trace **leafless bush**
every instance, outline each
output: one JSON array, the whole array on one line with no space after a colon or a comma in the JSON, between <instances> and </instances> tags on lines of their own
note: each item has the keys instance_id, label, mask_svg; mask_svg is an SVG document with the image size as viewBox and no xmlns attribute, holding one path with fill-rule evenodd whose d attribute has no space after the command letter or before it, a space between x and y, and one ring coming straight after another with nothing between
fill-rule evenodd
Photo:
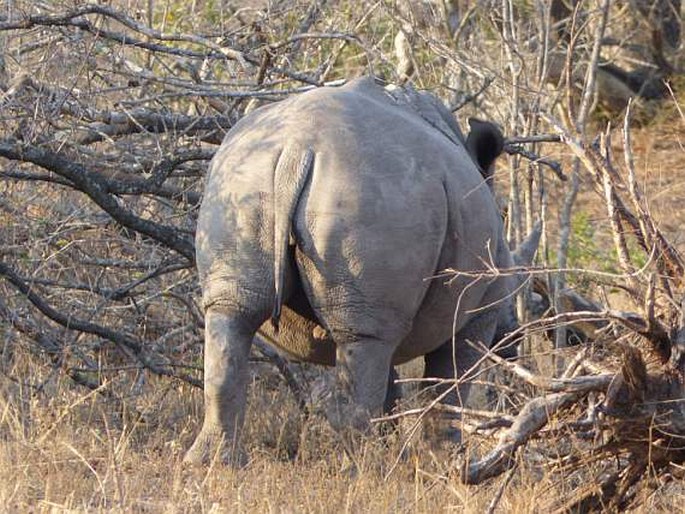
<instances>
[{"instance_id":1,"label":"leafless bush","mask_svg":"<svg viewBox=\"0 0 685 514\"><path fill-rule=\"evenodd\" d=\"M639 489L633 487L645 474L671 472L682 464L685 454L685 349L683 342L685 316L682 302L683 259L656 226L635 177L628 112L623 129L625 166L614 162L608 135L594 144L571 135L559 127L562 137L583 165L584 172L605 202L623 275L614 277L629 293L636 305L641 306L641 313L604 309L570 312L532 322L526 327L528 331L575 321L587 321L599 329L592 336L592 344L569 353L568 365L558 379L538 375L521 365L504 361L495 355L488 356L519 379L541 391L523 404L516 417L508 424L503 418L499 426L508 425L499 435L497 445L482 458L466 462L462 477L468 483L478 483L511 467L517 449L536 436L543 442L536 450L550 453L551 447L558 448L548 465L555 472L571 474L596 466L592 487L580 487L569 496L547 506L562 510L603 506L624 508L636 499ZM630 237L648 259L639 270L634 263L635 253L628 250ZM570 298L569 305L577 304L576 298Z\"/></svg>"},{"instance_id":2,"label":"leafless bush","mask_svg":"<svg viewBox=\"0 0 685 514\"><path fill-rule=\"evenodd\" d=\"M153 2L116 5L10 2L0 22L3 49L2 104L3 216L1 273L4 280L3 318L70 376L88 387L97 388L109 371L115 374L131 366L201 385L196 372L203 316L195 302L197 286L194 270L194 214L199 202L205 168L225 132L256 103L273 100L323 84L333 57L321 47L338 48L360 44L356 35L330 30L330 24L321 32L308 30L321 20L322 3L312 3L303 24L294 30L284 20L298 16L297 5L285 4L263 12L257 2L254 8L196 11L209 16L203 25ZM100 356L115 349L116 359L103 365Z\"/></svg>"},{"instance_id":3,"label":"leafless bush","mask_svg":"<svg viewBox=\"0 0 685 514\"><path fill-rule=\"evenodd\" d=\"M63 375L117 403L125 400L109 383L119 381L135 391L149 373L201 387L200 349L203 323L194 268L194 226L207 164L227 130L256 106L367 72L435 91L462 117L471 115L493 119L505 128L508 177L498 180L510 242L517 244L539 219L546 223L538 277L555 313L524 325L528 333L553 330L566 367L557 378L544 379L527 365L504 362L488 351L485 356L526 384L512 412L491 414L474 432L499 435L499 443L481 459L469 457L462 478L474 484L508 470L525 444L553 471L579 474L596 465L598 490L579 490L553 507L580 507L609 502L617 508L638 498L635 483L648 472L661 472L683 463L685 324L682 320L682 258L660 229L635 176L628 112L622 132L623 166L612 156L612 129L595 133L600 110L604 119L620 120L630 96L641 118L653 115L653 102L670 94L661 79L676 76L679 17L672 14L679 1L659 2L659 12L627 8L634 2L518 2L513 0L431 2L309 1L186 3L125 0L97 3L8 1L0 14L0 299L0 327L5 338L0 367L5 375L39 392ZM593 188L604 203L621 274L609 280L628 292L637 313L607 309L580 312L565 290L572 219L582 187ZM566 348L566 326L585 322L601 328L581 350ZM13 360L23 347L48 371L36 379L19 374ZM303 405L305 393L287 364L263 346L269 360L276 363ZM647 42L635 39L646 23L650 28ZM549 457L549 444L565 449Z\"/></svg>"}]
</instances>

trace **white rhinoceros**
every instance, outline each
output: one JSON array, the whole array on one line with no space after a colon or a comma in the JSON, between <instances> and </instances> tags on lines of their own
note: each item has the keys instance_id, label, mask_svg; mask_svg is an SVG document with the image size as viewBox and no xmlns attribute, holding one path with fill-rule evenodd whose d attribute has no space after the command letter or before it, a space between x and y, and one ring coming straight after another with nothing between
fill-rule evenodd
<instances>
[{"instance_id":1,"label":"white rhinoceros","mask_svg":"<svg viewBox=\"0 0 685 514\"><path fill-rule=\"evenodd\" d=\"M425 355L426 376L451 378L471 367L479 356L465 341L470 340L491 344L496 333L515 327L512 294L521 281L508 274L478 278L428 279L447 267L469 271L512 267L512 256L504 238L501 215L477 161L488 167L491 161L470 157L460 130L452 116L434 96L409 89L383 88L372 78L360 78L338 88L320 88L259 109L242 119L228 134L212 162L197 225L196 250L205 311L205 415L202 429L185 460L198 463L220 450L225 461L234 461L245 410L249 349L258 328L275 334L278 347L298 359L336 366L340 396L332 425L363 428L383 407L392 365ZM460 391L462 401L468 392L465 385Z\"/></svg>"}]
</instances>

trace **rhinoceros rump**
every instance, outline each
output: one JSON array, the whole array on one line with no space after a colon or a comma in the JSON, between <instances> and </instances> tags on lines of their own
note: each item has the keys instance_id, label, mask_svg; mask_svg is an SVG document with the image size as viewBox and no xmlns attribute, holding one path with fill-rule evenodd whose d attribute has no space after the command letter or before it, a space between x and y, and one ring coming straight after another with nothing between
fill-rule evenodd
<instances>
[{"instance_id":1,"label":"rhinoceros rump","mask_svg":"<svg viewBox=\"0 0 685 514\"><path fill-rule=\"evenodd\" d=\"M361 78L339 88L322 88L261 108L244 118L229 132L211 164L197 226L197 259L206 313L205 346L205 415L202 429L185 460L197 463L221 450L224 461L238 461L238 442L245 409L249 348L259 327L275 336L280 349L298 359L336 366L339 399L329 418L333 426L362 428L383 409L391 366L425 355L426 376L451 378L471 367L479 356L465 341L491 343L496 332L512 327L512 293L520 282L512 276L428 280L437 272L449 267L468 271L512 267L512 257L503 236L502 221L492 193L473 158L453 117L435 97L408 89L384 89L371 78ZM465 384L459 392L463 400L468 392Z\"/></svg>"}]
</instances>

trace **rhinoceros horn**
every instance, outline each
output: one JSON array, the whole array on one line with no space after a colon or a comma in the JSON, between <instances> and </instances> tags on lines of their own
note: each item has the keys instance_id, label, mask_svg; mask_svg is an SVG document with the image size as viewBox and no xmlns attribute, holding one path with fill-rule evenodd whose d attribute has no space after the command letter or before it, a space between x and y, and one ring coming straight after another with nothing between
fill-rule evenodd
<instances>
[{"instance_id":1,"label":"rhinoceros horn","mask_svg":"<svg viewBox=\"0 0 685 514\"><path fill-rule=\"evenodd\" d=\"M518 246L512 253L513 262L518 266L530 266L537 251L542 233L542 224L539 220L528 235Z\"/></svg>"}]
</instances>

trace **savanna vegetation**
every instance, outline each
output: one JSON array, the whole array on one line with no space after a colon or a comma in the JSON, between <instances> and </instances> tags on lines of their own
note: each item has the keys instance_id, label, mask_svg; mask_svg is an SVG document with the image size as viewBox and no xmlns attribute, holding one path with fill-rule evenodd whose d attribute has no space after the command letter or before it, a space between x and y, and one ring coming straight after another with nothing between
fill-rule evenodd
<instances>
[{"instance_id":1,"label":"savanna vegetation","mask_svg":"<svg viewBox=\"0 0 685 514\"><path fill-rule=\"evenodd\" d=\"M111 0L106 2L7 0L0 5L0 509L8 512L97 511L168 512L547 512L617 510L685 511L685 316L683 308L685 158L680 0L600 0L253 0ZM324 370L286 361L261 340L255 342L245 439L250 461L244 469L230 469L215 461L200 470L180 463L201 423L203 316L194 264L194 225L208 163L230 126L259 106L317 87L332 87L369 72L389 82L434 92L451 108L466 131L469 116L499 123L507 138L494 181L512 247L540 220L544 236L529 286L520 296L524 357L510 363L485 350L481 366L460 380L473 380L478 394L463 412L465 442L459 449L438 445L426 433L436 412L411 378L421 376L421 362L412 362L401 369L404 398L394 416L398 428L368 438L359 454L348 456L333 430L308 407L312 388Z\"/></svg>"}]
</instances>

